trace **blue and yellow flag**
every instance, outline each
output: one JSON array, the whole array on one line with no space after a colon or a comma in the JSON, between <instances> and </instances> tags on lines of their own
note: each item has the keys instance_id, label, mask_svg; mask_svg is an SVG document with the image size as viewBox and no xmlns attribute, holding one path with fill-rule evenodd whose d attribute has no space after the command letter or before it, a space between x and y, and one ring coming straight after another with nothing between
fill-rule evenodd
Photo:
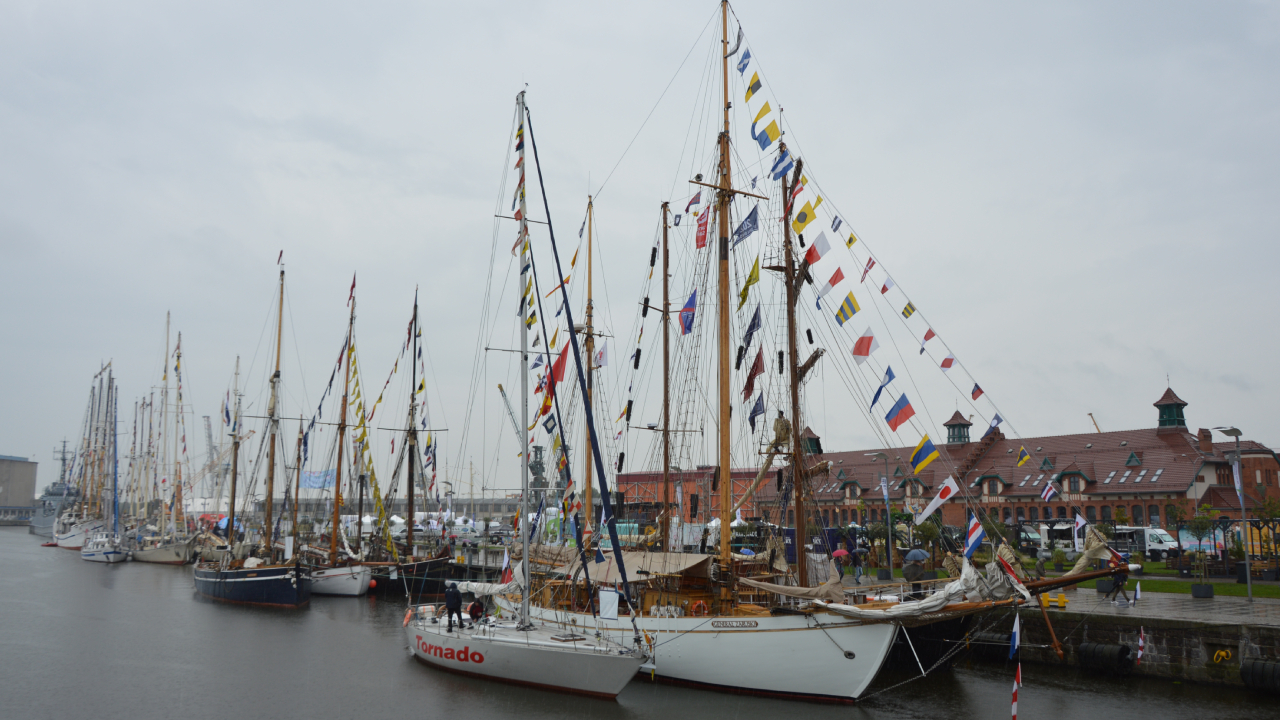
<instances>
[{"instance_id":1,"label":"blue and yellow flag","mask_svg":"<svg viewBox=\"0 0 1280 720\"><path fill-rule=\"evenodd\" d=\"M860 310L860 308L852 292L849 292L847 296L836 313L836 319L841 326Z\"/></svg>"},{"instance_id":2,"label":"blue and yellow flag","mask_svg":"<svg viewBox=\"0 0 1280 720\"><path fill-rule=\"evenodd\" d=\"M912 467L913 473L918 474L928 465L939 457L939 453L926 434L914 450L910 458L910 463Z\"/></svg>"},{"instance_id":3,"label":"blue and yellow flag","mask_svg":"<svg viewBox=\"0 0 1280 720\"><path fill-rule=\"evenodd\" d=\"M1029 452L1024 448L1026 447L1021 447L1018 456L1017 466L1018 464L1019 468L1031 459Z\"/></svg>"},{"instance_id":4,"label":"blue and yellow flag","mask_svg":"<svg viewBox=\"0 0 1280 720\"><path fill-rule=\"evenodd\" d=\"M780 136L780 131L776 121L771 121L767 127L761 132L757 134L756 126L772 109L767 101L763 106L753 122L751 128L751 135L753 139L757 141L762 151L768 149L771 144L777 141Z\"/></svg>"},{"instance_id":5,"label":"blue and yellow flag","mask_svg":"<svg viewBox=\"0 0 1280 720\"><path fill-rule=\"evenodd\" d=\"M758 73L753 73L753 76L746 92L745 99L746 101L750 101L754 94L758 92L761 88L761 84Z\"/></svg>"},{"instance_id":6,"label":"blue and yellow flag","mask_svg":"<svg viewBox=\"0 0 1280 720\"><path fill-rule=\"evenodd\" d=\"M909 302L903 309L902 314L904 318L908 318L916 312L916 309L913 304Z\"/></svg>"}]
</instances>

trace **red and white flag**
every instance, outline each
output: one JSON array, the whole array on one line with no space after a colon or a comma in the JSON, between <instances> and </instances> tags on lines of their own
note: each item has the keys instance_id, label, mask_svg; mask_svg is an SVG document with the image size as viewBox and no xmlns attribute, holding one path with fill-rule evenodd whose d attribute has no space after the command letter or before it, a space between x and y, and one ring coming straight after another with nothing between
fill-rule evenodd
<instances>
[{"instance_id":1,"label":"red and white flag","mask_svg":"<svg viewBox=\"0 0 1280 720\"><path fill-rule=\"evenodd\" d=\"M955 364L955 359L953 354L948 354L941 363L941 368L944 372L949 370Z\"/></svg>"},{"instance_id":2,"label":"red and white flag","mask_svg":"<svg viewBox=\"0 0 1280 720\"><path fill-rule=\"evenodd\" d=\"M815 265L830 249L829 243L825 236L825 232L821 232L817 238L813 241L805 255L804 260L811 266Z\"/></svg>"},{"instance_id":3,"label":"red and white flag","mask_svg":"<svg viewBox=\"0 0 1280 720\"><path fill-rule=\"evenodd\" d=\"M876 262L874 259L869 259L864 269L860 282L864 282L866 277L870 270L875 266Z\"/></svg>"},{"instance_id":4,"label":"red and white flag","mask_svg":"<svg viewBox=\"0 0 1280 720\"><path fill-rule=\"evenodd\" d=\"M835 272L827 283L822 288L818 293L818 299L822 298L844 280L844 276L841 268L837 268Z\"/></svg>"},{"instance_id":5,"label":"red and white flag","mask_svg":"<svg viewBox=\"0 0 1280 720\"><path fill-rule=\"evenodd\" d=\"M861 364L866 361L871 353L878 349L879 345L873 334L872 330L870 328L856 341L852 350L852 354L857 364Z\"/></svg>"},{"instance_id":6,"label":"red and white flag","mask_svg":"<svg viewBox=\"0 0 1280 720\"><path fill-rule=\"evenodd\" d=\"M1144 629L1141 625L1138 643L1138 647L1136 661L1136 665L1140 667L1145 648L1145 634Z\"/></svg>"},{"instance_id":7,"label":"red and white flag","mask_svg":"<svg viewBox=\"0 0 1280 720\"><path fill-rule=\"evenodd\" d=\"M1012 690L1012 720L1017 720L1018 704L1018 690L1021 685L1021 667L1019 662Z\"/></svg>"},{"instance_id":8,"label":"red and white flag","mask_svg":"<svg viewBox=\"0 0 1280 720\"><path fill-rule=\"evenodd\" d=\"M703 212L698 221L696 240L696 247L700 249L704 248L707 243L708 222L712 212Z\"/></svg>"},{"instance_id":9,"label":"red and white flag","mask_svg":"<svg viewBox=\"0 0 1280 720\"><path fill-rule=\"evenodd\" d=\"M953 477L948 477L939 489L937 494L924 509L922 512L915 516L914 524L919 525L944 503L959 494L959 489L957 484Z\"/></svg>"},{"instance_id":10,"label":"red and white flag","mask_svg":"<svg viewBox=\"0 0 1280 720\"><path fill-rule=\"evenodd\" d=\"M883 294L887 293L890 288L894 287L894 283L891 278L886 277L884 284L882 285L881 292Z\"/></svg>"},{"instance_id":11,"label":"red and white flag","mask_svg":"<svg viewBox=\"0 0 1280 720\"><path fill-rule=\"evenodd\" d=\"M510 566L509 555L509 551L504 550L504 556L501 574L500 582L504 584L512 582L513 572Z\"/></svg>"}]
</instances>

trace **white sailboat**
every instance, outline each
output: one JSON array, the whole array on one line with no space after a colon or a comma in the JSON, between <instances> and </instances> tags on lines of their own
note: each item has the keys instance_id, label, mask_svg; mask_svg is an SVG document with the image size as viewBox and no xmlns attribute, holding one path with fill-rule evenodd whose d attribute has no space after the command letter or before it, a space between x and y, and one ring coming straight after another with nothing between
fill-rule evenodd
<instances>
[{"instance_id":1,"label":"white sailboat","mask_svg":"<svg viewBox=\"0 0 1280 720\"><path fill-rule=\"evenodd\" d=\"M529 562L523 562L520 580L503 585L464 583L464 588L479 595L520 592L520 602L512 621L500 621L490 618L470 626L453 628L439 617L435 606L411 606L405 616L405 635L414 658L435 668L525 686L612 699L626 686L647 657L635 633L632 643L607 637L588 637L556 621L535 623L531 614ZM529 479L528 436L528 374L522 371L521 421L513 423L522 443L521 518L528 518ZM522 267L531 267L532 255L527 243L526 208L523 187L518 189ZM516 140L520 167L524 162L526 112L523 92L516 98L520 125ZM522 302L520 318L522 364L528 364L529 302ZM521 523L519 530L526 558L531 532Z\"/></svg>"},{"instance_id":2,"label":"white sailboat","mask_svg":"<svg viewBox=\"0 0 1280 720\"><path fill-rule=\"evenodd\" d=\"M116 427L117 423L116 390L110 371L107 380L107 391L106 402L107 412L111 413L110 433L108 438L111 467L111 527L109 531L94 532L81 548L81 560L104 563L117 563L126 561L128 557L127 551L123 549L119 529L118 464Z\"/></svg>"}]
</instances>

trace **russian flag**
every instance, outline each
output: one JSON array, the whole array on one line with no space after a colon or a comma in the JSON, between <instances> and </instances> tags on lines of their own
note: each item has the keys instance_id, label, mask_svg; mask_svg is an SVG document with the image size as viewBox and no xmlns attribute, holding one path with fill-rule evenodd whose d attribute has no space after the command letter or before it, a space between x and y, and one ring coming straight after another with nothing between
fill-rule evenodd
<instances>
[{"instance_id":1,"label":"russian flag","mask_svg":"<svg viewBox=\"0 0 1280 720\"><path fill-rule=\"evenodd\" d=\"M972 515L967 532L964 555L967 558L971 558L974 553L980 546L982 541L985 537L985 531L975 515Z\"/></svg>"},{"instance_id":2,"label":"russian flag","mask_svg":"<svg viewBox=\"0 0 1280 720\"><path fill-rule=\"evenodd\" d=\"M914 416L915 412L910 403L907 397L904 393L894 405L886 416L886 420L891 430L896 432L901 425Z\"/></svg>"}]
</instances>

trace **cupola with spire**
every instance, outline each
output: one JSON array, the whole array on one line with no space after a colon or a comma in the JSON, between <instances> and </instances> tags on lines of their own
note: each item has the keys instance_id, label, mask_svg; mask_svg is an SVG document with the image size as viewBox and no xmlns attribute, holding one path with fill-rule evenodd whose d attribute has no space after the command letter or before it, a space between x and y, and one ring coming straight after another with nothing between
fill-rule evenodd
<instances>
[{"instance_id":1,"label":"cupola with spire","mask_svg":"<svg viewBox=\"0 0 1280 720\"><path fill-rule=\"evenodd\" d=\"M1158 427L1157 434L1163 434L1186 431L1186 424L1183 409L1188 405L1178 397L1171 388L1167 388L1165 392L1158 401L1153 404L1159 411Z\"/></svg>"},{"instance_id":2,"label":"cupola with spire","mask_svg":"<svg viewBox=\"0 0 1280 720\"><path fill-rule=\"evenodd\" d=\"M970 442L969 433L969 429L973 424L965 419L957 410L949 420L943 424L947 429L948 435L947 444L964 444Z\"/></svg>"}]
</instances>

